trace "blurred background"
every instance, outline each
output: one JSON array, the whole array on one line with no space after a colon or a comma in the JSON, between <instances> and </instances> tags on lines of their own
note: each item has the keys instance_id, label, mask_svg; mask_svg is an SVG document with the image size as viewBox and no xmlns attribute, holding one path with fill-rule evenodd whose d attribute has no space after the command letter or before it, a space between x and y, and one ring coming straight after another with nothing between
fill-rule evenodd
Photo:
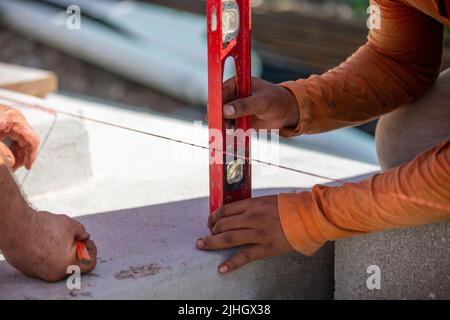
<instances>
[{"instance_id":1,"label":"blurred background","mask_svg":"<svg viewBox=\"0 0 450 320\"><path fill-rule=\"evenodd\" d=\"M0 32L0 61L26 66L50 70L57 74L59 81L59 89L63 92L84 95L130 105L150 108L156 111L183 116L189 110L204 113L204 103L175 94L156 86L118 71L86 57L83 51L77 53L54 40L55 36L51 34L46 35L46 27L38 24L33 28L22 25L34 17L32 12L47 10L50 16L64 8L70 3L86 5L86 9L82 7L82 29L96 30L95 25L117 32L129 32L127 24L123 22L132 20L124 13L122 22L118 19L110 19L108 11L100 15L94 4L116 4L120 1L108 0L72 1L0 0L1 23ZM342 62L361 45L365 42L367 31L366 25L368 0L253 0L253 45L255 53L260 60L262 68L258 73L266 80L277 82L307 77L311 74L324 72ZM203 16L205 12L205 0L146 0L144 1L122 1L122 3L137 4L148 3L148 7L133 7L135 11L144 12L144 8L149 12L165 8L176 9L165 12L181 25L190 18L181 13L194 13ZM141 28L144 33L148 30L155 31L174 45L189 46L176 39L190 36L177 34L165 35L163 26L157 21L152 21L151 13L146 20L148 25ZM109 8L117 17L121 17L120 10L130 10L130 5L110 5L103 8ZM374 123L363 126L363 130L373 133ZM445 65L450 65L450 56L447 49L445 55ZM26 11L19 6L40 8ZM74 35L76 30L65 30L69 34ZM205 46L196 44L201 47L197 51L205 50ZM104 55L112 54L107 49ZM203 35L206 40L206 29ZM189 83L189 79L185 79L185 83ZM167 75L161 74L161 79ZM446 41L447 48L450 42Z\"/></svg>"}]
</instances>

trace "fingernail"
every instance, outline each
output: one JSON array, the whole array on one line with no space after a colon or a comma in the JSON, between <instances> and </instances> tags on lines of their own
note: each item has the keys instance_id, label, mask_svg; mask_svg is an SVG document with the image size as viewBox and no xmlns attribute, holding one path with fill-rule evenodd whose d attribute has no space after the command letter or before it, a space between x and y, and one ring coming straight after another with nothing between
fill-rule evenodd
<instances>
[{"instance_id":1,"label":"fingernail","mask_svg":"<svg viewBox=\"0 0 450 320\"><path fill-rule=\"evenodd\" d=\"M228 266L224 265L219 268L219 272L223 274L227 273L229 270Z\"/></svg>"},{"instance_id":2,"label":"fingernail","mask_svg":"<svg viewBox=\"0 0 450 320\"><path fill-rule=\"evenodd\" d=\"M224 115L227 116L233 116L235 113L235 107L231 105L225 105L223 109Z\"/></svg>"},{"instance_id":3,"label":"fingernail","mask_svg":"<svg viewBox=\"0 0 450 320\"><path fill-rule=\"evenodd\" d=\"M203 249L204 247L204 243L203 239L198 239L196 244L198 248Z\"/></svg>"}]
</instances>

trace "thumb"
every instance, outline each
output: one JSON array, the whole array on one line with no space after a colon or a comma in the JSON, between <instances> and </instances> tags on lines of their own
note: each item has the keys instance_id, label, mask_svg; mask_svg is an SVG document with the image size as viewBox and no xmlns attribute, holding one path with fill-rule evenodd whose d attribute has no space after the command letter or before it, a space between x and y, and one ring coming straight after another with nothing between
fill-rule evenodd
<instances>
[{"instance_id":1,"label":"thumb","mask_svg":"<svg viewBox=\"0 0 450 320\"><path fill-rule=\"evenodd\" d=\"M12 168L13 167L14 167L16 161L14 156L10 149L2 142L0 142L0 156L3 156L3 158L7 165Z\"/></svg>"},{"instance_id":2,"label":"thumb","mask_svg":"<svg viewBox=\"0 0 450 320\"><path fill-rule=\"evenodd\" d=\"M90 239L90 235L86 230L84 226L79 222L75 220L72 220L72 225L74 232L74 236L75 240L84 242Z\"/></svg>"},{"instance_id":3,"label":"thumb","mask_svg":"<svg viewBox=\"0 0 450 320\"><path fill-rule=\"evenodd\" d=\"M235 119L240 118L246 116L258 115L263 109L266 103L264 100L257 96L250 96L250 97L238 99L231 102L223 106L223 110L224 118L229 119Z\"/></svg>"}]
</instances>

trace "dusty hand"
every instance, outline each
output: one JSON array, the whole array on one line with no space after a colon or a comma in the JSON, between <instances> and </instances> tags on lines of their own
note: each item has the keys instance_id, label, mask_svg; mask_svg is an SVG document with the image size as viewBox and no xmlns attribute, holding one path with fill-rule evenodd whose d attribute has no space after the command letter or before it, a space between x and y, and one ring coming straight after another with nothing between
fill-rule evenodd
<instances>
[{"instance_id":1,"label":"dusty hand","mask_svg":"<svg viewBox=\"0 0 450 320\"><path fill-rule=\"evenodd\" d=\"M7 106L0 105L0 152L6 160L7 164L15 170L24 165L27 169L31 169L32 165L36 158L37 152L39 145L39 139L23 115L18 111ZM2 141L6 138L10 138L13 142L9 149Z\"/></svg>"},{"instance_id":2,"label":"dusty hand","mask_svg":"<svg viewBox=\"0 0 450 320\"><path fill-rule=\"evenodd\" d=\"M223 86L223 114L226 119L234 119L245 116L251 116L251 124L254 129L280 129L284 127L295 126L299 120L297 102L293 94L287 89L281 86L273 84L257 78L252 78L252 96L245 98L235 100L236 96L236 86L235 79L233 78L226 81Z\"/></svg>"},{"instance_id":3,"label":"dusty hand","mask_svg":"<svg viewBox=\"0 0 450 320\"><path fill-rule=\"evenodd\" d=\"M26 216L26 220L18 221L9 227L13 229L6 239L5 244L1 248L6 259L10 264L29 277L38 278L47 281L52 282L60 280L68 276L66 272L69 265L78 265L82 273L87 273L93 270L96 265L96 247L94 242L89 240L90 236L86 231L82 224L64 215L56 215L46 212L35 212L31 209L27 209L30 211ZM76 254L76 240L85 242L92 261L89 265L85 265L78 261Z\"/></svg>"},{"instance_id":4,"label":"dusty hand","mask_svg":"<svg viewBox=\"0 0 450 320\"><path fill-rule=\"evenodd\" d=\"M219 265L219 272L224 273L229 273L253 261L260 259L284 254L295 251L288 242L283 232L278 211L277 196L270 196L266 197L245 200L227 205L210 216L208 225L213 234L197 240L197 248L203 250L211 250L226 249L241 246L247 246L230 259Z\"/></svg>"}]
</instances>

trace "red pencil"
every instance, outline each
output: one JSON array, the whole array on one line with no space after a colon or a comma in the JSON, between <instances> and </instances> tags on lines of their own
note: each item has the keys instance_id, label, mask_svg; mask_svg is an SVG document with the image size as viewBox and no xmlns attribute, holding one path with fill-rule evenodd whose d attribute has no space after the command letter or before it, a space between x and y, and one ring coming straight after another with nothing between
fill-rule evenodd
<instances>
[{"instance_id":1,"label":"red pencil","mask_svg":"<svg viewBox=\"0 0 450 320\"><path fill-rule=\"evenodd\" d=\"M82 263L80 264L89 265L91 262L91 258L88 251L86 246L84 242L78 241L76 241L76 251L78 260Z\"/></svg>"}]
</instances>

